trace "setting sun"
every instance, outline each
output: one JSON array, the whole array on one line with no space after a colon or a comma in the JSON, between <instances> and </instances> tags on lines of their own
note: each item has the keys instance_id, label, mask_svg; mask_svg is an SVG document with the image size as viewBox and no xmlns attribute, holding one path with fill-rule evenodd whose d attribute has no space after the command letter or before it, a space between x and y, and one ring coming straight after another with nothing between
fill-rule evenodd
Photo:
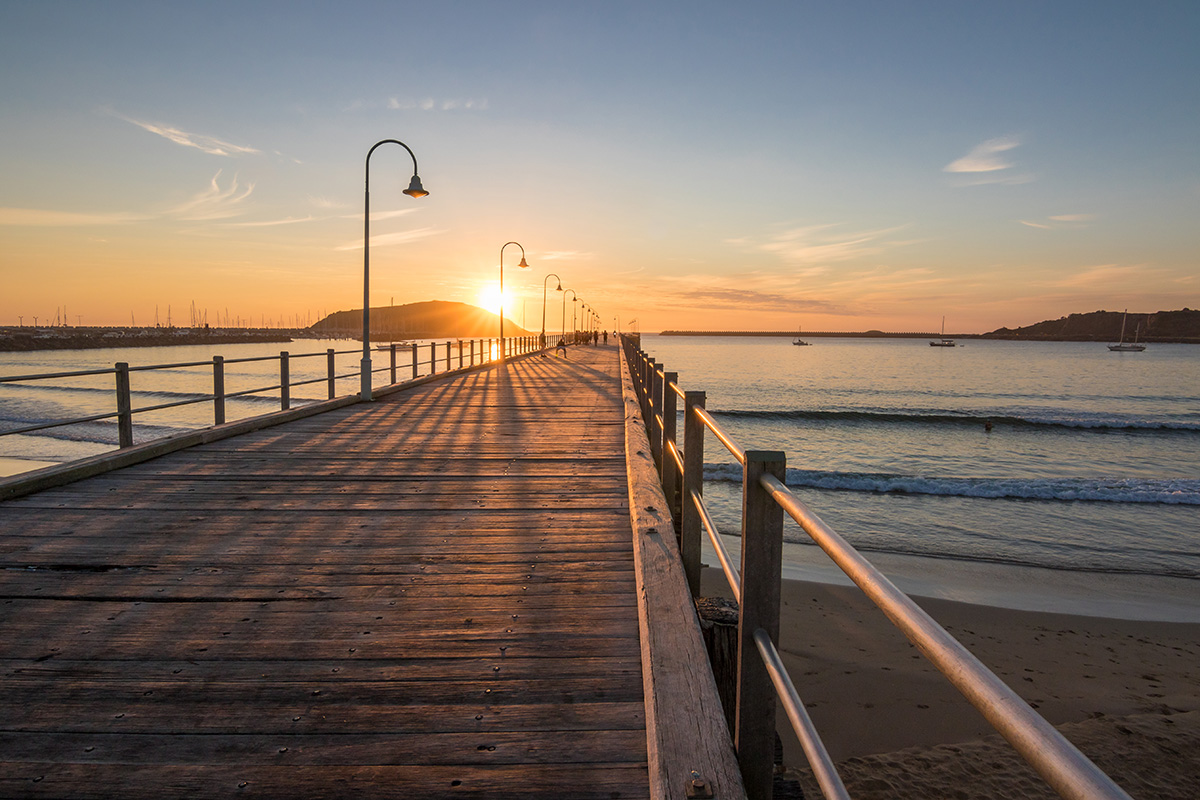
<instances>
[{"instance_id":1,"label":"setting sun","mask_svg":"<svg viewBox=\"0 0 1200 800\"><path fill-rule=\"evenodd\" d=\"M485 287L479 292L478 299L479 306L492 313L499 313L504 298L498 286L494 285L490 285Z\"/></svg>"}]
</instances>

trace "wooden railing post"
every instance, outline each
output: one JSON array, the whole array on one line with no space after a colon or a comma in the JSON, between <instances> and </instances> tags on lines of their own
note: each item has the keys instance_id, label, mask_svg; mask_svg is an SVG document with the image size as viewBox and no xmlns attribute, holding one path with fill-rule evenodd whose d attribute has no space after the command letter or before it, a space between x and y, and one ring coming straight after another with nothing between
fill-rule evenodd
<instances>
[{"instance_id":1,"label":"wooden railing post","mask_svg":"<svg viewBox=\"0 0 1200 800\"><path fill-rule=\"evenodd\" d=\"M418 376L418 345L414 342L411 347L411 357L412 379L415 380Z\"/></svg>"},{"instance_id":2,"label":"wooden railing post","mask_svg":"<svg viewBox=\"0 0 1200 800\"><path fill-rule=\"evenodd\" d=\"M693 498L702 496L703 484L705 425L696 410L705 408L706 393L702 391L687 391L685 395L684 440L684 471L682 479L680 550L686 578L693 597L698 597L700 593L702 522Z\"/></svg>"},{"instance_id":3,"label":"wooden railing post","mask_svg":"<svg viewBox=\"0 0 1200 800\"><path fill-rule=\"evenodd\" d=\"M224 363L223 356L215 355L213 359L213 391L214 413L214 425L220 425L226 422L225 406Z\"/></svg>"},{"instance_id":4,"label":"wooden railing post","mask_svg":"<svg viewBox=\"0 0 1200 800\"><path fill-rule=\"evenodd\" d=\"M327 369L328 395L329 399L334 399L336 391L336 386L335 357L336 351L332 348L327 350Z\"/></svg>"},{"instance_id":5,"label":"wooden railing post","mask_svg":"<svg viewBox=\"0 0 1200 800\"><path fill-rule=\"evenodd\" d=\"M452 367L451 362L451 355L452 343L447 340L446 347L446 353L445 357L446 371L447 372L451 371Z\"/></svg>"},{"instance_id":6,"label":"wooden railing post","mask_svg":"<svg viewBox=\"0 0 1200 800\"><path fill-rule=\"evenodd\" d=\"M391 384L397 384L397 354L396 343L392 342L390 345L390 380Z\"/></svg>"},{"instance_id":7,"label":"wooden railing post","mask_svg":"<svg viewBox=\"0 0 1200 800\"><path fill-rule=\"evenodd\" d=\"M773 779L776 696L770 676L754 641L755 630L762 629L778 647L783 517L783 510L760 483L760 477L769 473L783 481L786 466L785 455L782 451L746 451L743 476L742 546L741 557L741 600L739 608L737 685L734 741L748 800L771 800Z\"/></svg>"},{"instance_id":8,"label":"wooden railing post","mask_svg":"<svg viewBox=\"0 0 1200 800\"><path fill-rule=\"evenodd\" d=\"M662 413L663 393L663 382L659 379L657 364L651 358L651 370L649 388L651 410L648 419L650 430L649 436L652 454L661 473L664 456L663 450L664 446L662 424L658 417Z\"/></svg>"},{"instance_id":9,"label":"wooden railing post","mask_svg":"<svg viewBox=\"0 0 1200 800\"><path fill-rule=\"evenodd\" d=\"M473 338L470 342L470 365L473 366L475 365L475 341Z\"/></svg>"},{"instance_id":10,"label":"wooden railing post","mask_svg":"<svg viewBox=\"0 0 1200 800\"><path fill-rule=\"evenodd\" d=\"M116 393L118 421L119 447L125 448L133 446L131 392L129 372L129 365L125 362L117 362L115 366Z\"/></svg>"},{"instance_id":11,"label":"wooden railing post","mask_svg":"<svg viewBox=\"0 0 1200 800\"><path fill-rule=\"evenodd\" d=\"M676 416L676 395L673 386L678 380L677 372L664 372L661 390L662 414L662 459L660 475L667 507L672 515L674 527L679 532L680 516L677 502L679 469L671 452L671 444L677 447L676 434L677 423Z\"/></svg>"},{"instance_id":12,"label":"wooden railing post","mask_svg":"<svg viewBox=\"0 0 1200 800\"><path fill-rule=\"evenodd\" d=\"M280 356L280 376L281 398L281 410L286 410L290 408L290 380L289 355L287 351L281 351Z\"/></svg>"},{"instance_id":13,"label":"wooden railing post","mask_svg":"<svg viewBox=\"0 0 1200 800\"><path fill-rule=\"evenodd\" d=\"M462 341L458 339L457 343L458 355L458 368L461 370L464 366L464 350Z\"/></svg>"}]
</instances>

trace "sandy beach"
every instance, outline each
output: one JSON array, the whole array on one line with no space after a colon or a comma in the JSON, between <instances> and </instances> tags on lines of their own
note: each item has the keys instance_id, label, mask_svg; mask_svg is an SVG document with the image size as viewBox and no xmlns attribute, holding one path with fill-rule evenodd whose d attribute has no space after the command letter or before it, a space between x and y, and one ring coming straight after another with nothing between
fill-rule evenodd
<instances>
[{"instance_id":1,"label":"sandy beach","mask_svg":"<svg viewBox=\"0 0 1200 800\"><path fill-rule=\"evenodd\" d=\"M782 592L781 650L790 673L854 798L969 798L1056 797L985 721L855 587L785 579ZM918 603L1136 798L1192 798L1200 796L1200 623L1117 619L1005 608L914 596ZM786 765L800 775L809 797L821 796L810 776L804 776L804 757L785 719L782 727ZM722 576L707 568L704 579L704 595L722 595Z\"/></svg>"}]
</instances>

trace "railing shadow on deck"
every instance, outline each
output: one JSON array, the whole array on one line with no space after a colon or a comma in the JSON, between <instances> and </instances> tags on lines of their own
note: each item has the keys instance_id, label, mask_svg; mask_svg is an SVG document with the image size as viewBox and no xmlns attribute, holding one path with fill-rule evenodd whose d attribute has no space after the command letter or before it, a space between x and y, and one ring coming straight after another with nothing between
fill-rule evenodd
<instances>
[{"instance_id":1,"label":"railing shadow on deck","mask_svg":"<svg viewBox=\"0 0 1200 800\"><path fill-rule=\"evenodd\" d=\"M360 371L337 373L337 355L360 354L360 349L339 351L330 349L322 352L298 354L227 359L217 355L212 360L133 366L120 361L111 368L0 377L0 384L32 383L96 376L114 376L115 412L52 420L0 430L0 436L32 433L74 425L117 420L117 450L0 479L0 499L16 496L114 469L199 443L212 441L360 402L358 393L337 396L337 381L360 378ZM391 353L387 365L371 369L372 375L386 372L390 382L374 392L378 397L451 374L479 369L501 361L499 339L460 339L418 344L391 343L377 348ZM185 399L134 407L134 399L140 394L153 394L153 388L132 387L131 373L148 373L158 370L194 369L203 367L212 368L212 393L197 392ZM212 426L138 443L134 441L135 415L206 403L212 403ZM230 392L225 388L225 366L245 363L278 362L279 383ZM262 397L271 393L279 398L279 411L230 421L226 417L226 400L241 397ZM504 358L513 358L543 351L535 335L504 339ZM325 357L325 375L296 381L290 377L293 360ZM329 399L293 404L291 388L325 382Z\"/></svg>"},{"instance_id":2,"label":"railing shadow on deck","mask_svg":"<svg viewBox=\"0 0 1200 800\"><path fill-rule=\"evenodd\" d=\"M802 502L784 483L786 456L782 451L743 451L706 410L704 391L683 391L674 372L670 372L640 349L640 336L622 336L622 348L635 388L666 500L674 515L683 569L694 598L699 595L702 528L709 536L738 607L737 682L732 736L749 800L771 798L776 704L781 702L825 798L850 797L778 653L783 519L787 513L882 612L1018 752L1062 798L1130 800L1128 795L1008 686ZM707 431L743 465L740 570L734 566L703 499L704 448ZM678 400L684 402L682 450L677 437Z\"/></svg>"}]
</instances>

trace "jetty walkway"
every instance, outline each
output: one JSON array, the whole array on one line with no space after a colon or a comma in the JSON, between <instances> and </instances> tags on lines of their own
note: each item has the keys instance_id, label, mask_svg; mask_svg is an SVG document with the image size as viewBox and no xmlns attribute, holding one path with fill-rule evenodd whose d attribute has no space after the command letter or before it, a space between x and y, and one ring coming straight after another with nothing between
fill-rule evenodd
<instances>
[{"instance_id":1,"label":"jetty walkway","mask_svg":"<svg viewBox=\"0 0 1200 800\"><path fill-rule=\"evenodd\" d=\"M479 797L627 798L685 796L674 747L722 798L742 793L727 730L700 684L664 650L647 627L687 628L685 616L648 623L636 518L626 451L628 408L617 347L571 347L569 360L535 355L468 369L379 398L205 444L0 503L0 796L60 798L272 797L276 798ZM685 721L683 735L666 729L672 713ZM667 698L673 680L696 684Z\"/></svg>"}]
</instances>

